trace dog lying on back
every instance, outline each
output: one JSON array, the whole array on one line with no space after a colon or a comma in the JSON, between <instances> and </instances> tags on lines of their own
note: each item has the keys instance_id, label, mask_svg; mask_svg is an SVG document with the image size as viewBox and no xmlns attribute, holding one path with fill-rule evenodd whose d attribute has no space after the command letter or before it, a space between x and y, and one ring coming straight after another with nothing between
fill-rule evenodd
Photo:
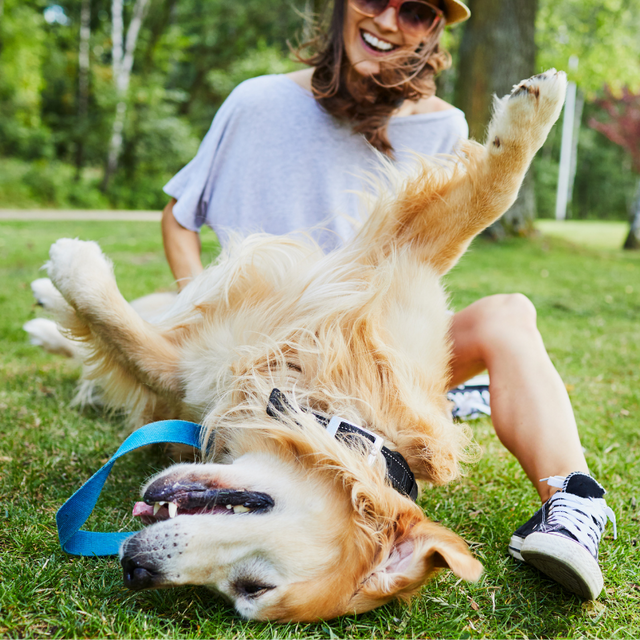
<instances>
[{"instance_id":1,"label":"dog lying on back","mask_svg":"<svg viewBox=\"0 0 640 640\"><path fill-rule=\"evenodd\" d=\"M425 163L408 179L388 169L392 188L380 196L357 235L345 246L325 256L317 247L288 237L250 236L226 250L218 261L192 282L154 324L144 321L119 294L110 264L95 243L64 239L52 245L48 273L60 295L52 304L66 335L82 345L86 377L98 383L109 406L127 410L136 423L161 418L180 418L204 424L208 451L203 462L174 465L148 481L134 510L148 526L124 543L121 553L125 584L134 589L190 584L207 585L231 599L240 613L248 618L308 621L370 610L396 598L409 599L438 568L447 568L465 580L477 580L483 568L456 534L429 521L409 496L413 490L392 474L393 466L408 478L407 462L416 478L439 485L457 477L471 441L464 426L452 422L447 399L450 352L448 302L439 280L456 263L474 237L506 211L513 202L531 160L561 112L566 76L553 70L517 85L509 97L497 102L486 145L464 142L458 160L446 169ZM330 429L338 423L347 430L336 438ZM374 435L350 427L362 426Z\"/></svg>"}]
</instances>

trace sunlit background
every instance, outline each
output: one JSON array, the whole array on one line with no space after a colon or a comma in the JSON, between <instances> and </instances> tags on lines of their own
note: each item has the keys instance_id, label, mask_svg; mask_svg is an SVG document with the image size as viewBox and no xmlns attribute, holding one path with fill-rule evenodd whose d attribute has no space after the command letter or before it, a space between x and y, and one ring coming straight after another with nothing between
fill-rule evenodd
<instances>
[{"instance_id":1,"label":"sunlit background","mask_svg":"<svg viewBox=\"0 0 640 640\"><path fill-rule=\"evenodd\" d=\"M0 206L6 208L83 208L160 209L166 202L161 186L193 156L219 105L239 82L256 75L287 72L298 67L289 50L309 33L302 16L318 13L324 3L314 0L69 0L52 3L41 0L0 0ZM627 221L637 209L640 162L640 2L628 0L470 0L473 20L448 32L444 40L453 57L453 67L439 78L439 95L466 111L474 136L482 138L491 92L502 93L525 75L553 66L566 70L575 85L564 134L564 175L559 180L563 127L560 121L535 161L531 176L524 189L528 217ZM507 230L523 234L529 228L521 220Z\"/></svg>"}]
</instances>

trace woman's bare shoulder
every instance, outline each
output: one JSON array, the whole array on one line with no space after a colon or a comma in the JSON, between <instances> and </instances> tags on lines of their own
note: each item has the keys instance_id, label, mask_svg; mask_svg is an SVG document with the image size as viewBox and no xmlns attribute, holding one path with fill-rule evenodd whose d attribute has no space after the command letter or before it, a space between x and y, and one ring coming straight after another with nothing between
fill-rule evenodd
<instances>
[{"instance_id":1,"label":"woman's bare shoulder","mask_svg":"<svg viewBox=\"0 0 640 640\"><path fill-rule=\"evenodd\" d=\"M424 98L416 102L412 102L406 101L395 115L400 117L405 116L421 114L426 114L454 109L455 107L438 97L433 96L428 98Z\"/></svg>"},{"instance_id":2,"label":"woman's bare shoulder","mask_svg":"<svg viewBox=\"0 0 640 640\"><path fill-rule=\"evenodd\" d=\"M311 92L311 81L314 69L312 67L303 69L288 73L287 76L302 88L310 92Z\"/></svg>"}]
</instances>

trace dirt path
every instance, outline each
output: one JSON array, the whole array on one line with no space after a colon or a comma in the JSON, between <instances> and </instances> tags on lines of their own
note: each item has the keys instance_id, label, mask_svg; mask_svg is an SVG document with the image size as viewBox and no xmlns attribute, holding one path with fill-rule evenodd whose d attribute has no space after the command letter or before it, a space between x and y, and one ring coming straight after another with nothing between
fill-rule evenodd
<instances>
[{"instance_id":1,"label":"dirt path","mask_svg":"<svg viewBox=\"0 0 640 640\"><path fill-rule=\"evenodd\" d=\"M140 221L159 222L161 218L161 212L155 211L98 210L72 210L40 209L0 209L0 221L5 220L15 221L52 220L103 221Z\"/></svg>"}]
</instances>

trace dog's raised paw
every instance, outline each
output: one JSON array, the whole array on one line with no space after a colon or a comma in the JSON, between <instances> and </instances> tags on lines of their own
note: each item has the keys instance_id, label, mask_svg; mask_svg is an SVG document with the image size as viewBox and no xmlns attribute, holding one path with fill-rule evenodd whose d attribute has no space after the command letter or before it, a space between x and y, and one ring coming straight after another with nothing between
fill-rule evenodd
<instances>
[{"instance_id":1,"label":"dog's raised paw","mask_svg":"<svg viewBox=\"0 0 640 640\"><path fill-rule=\"evenodd\" d=\"M551 69L547 71L522 81L514 86L509 97L516 98L530 96L537 100L542 96L555 102L559 99L563 100L566 86L566 76L564 72L559 72L555 69Z\"/></svg>"},{"instance_id":2,"label":"dog's raised paw","mask_svg":"<svg viewBox=\"0 0 640 640\"><path fill-rule=\"evenodd\" d=\"M564 72L552 69L540 74L536 75L515 85L507 100L507 108L519 112L520 117L537 119L546 124L555 122L558 118L563 105L566 91L566 76Z\"/></svg>"},{"instance_id":3,"label":"dog's raised paw","mask_svg":"<svg viewBox=\"0 0 640 640\"><path fill-rule=\"evenodd\" d=\"M82 292L97 286L106 278L112 278L112 267L103 254L98 244L92 241L82 241L78 239L63 238L58 240L51 246L49 254L50 259L45 266L52 282L69 303L78 295L82 295Z\"/></svg>"},{"instance_id":4,"label":"dog's raised paw","mask_svg":"<svg viewBox=\"0 0 640 640\"><path fill-rule=\"evenodd\" d=\"M516 84L510 95L496 102L495 109L496 113L489 130L492 151L500 153L513 147L529 149L534 152L541 146L549 131L559 116L564 102L567 81L564 73L552 69Z\"/></svg>"}]
</instances>

